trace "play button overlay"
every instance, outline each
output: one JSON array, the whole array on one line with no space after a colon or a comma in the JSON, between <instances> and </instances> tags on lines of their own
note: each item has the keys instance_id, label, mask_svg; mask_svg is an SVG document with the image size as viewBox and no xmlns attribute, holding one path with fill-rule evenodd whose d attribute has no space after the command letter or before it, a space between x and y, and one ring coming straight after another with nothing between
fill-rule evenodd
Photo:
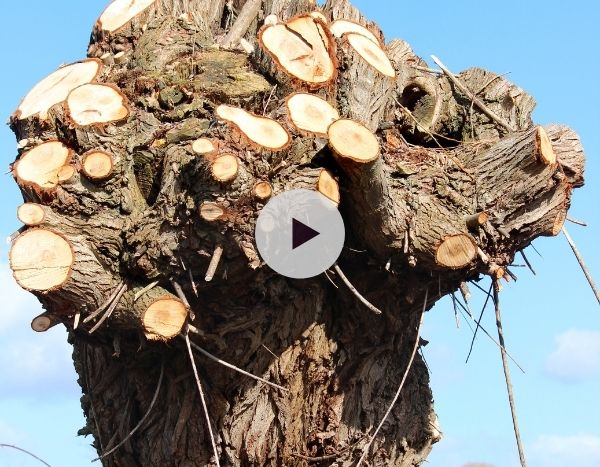
<instances>
[{"instance_id":1,"label":"play button overlay","mask_svg":"<svg viewBox=\"0 0 600 467\"><path fill-rule=\"evenodd\" d=\"M343 221L335 203L319 192L302 189L297 189L285 192L273 197L262 209L257 220L255 233L258 250L263 260L276 272L287 277L300 279L313 277L322 273L335 263L343 247L345 234Z\"/></svg>"},{"instance_id":2,"label":"play button overlay","mask_svg":"<svg viewBox=\"0 0 600 467\"><path fill-rule=\"evenodd\" d=\"M295 249L309 241L320 234L320 233L308 226L303 223L295 218L292 218L292 249Z\"/></svg>"}]
</instances>

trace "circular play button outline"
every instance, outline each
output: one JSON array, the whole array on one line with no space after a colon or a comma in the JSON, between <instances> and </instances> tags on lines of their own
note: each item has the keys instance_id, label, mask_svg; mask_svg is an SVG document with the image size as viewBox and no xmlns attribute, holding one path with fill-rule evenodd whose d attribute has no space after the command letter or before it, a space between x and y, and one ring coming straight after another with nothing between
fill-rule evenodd
<instances>
[{"instance_id":1,"label":"circular play button outline","mask_svg":"<svg viewBox=\"0 0 600 467\"><path fill-rule=\"evenodd\" d=\"M260 212L256 223L255 234L256 244L260 255L267 265L280 274L291 278L302 279L317 276L331 267L337 260L343 248L345 236L343 219L335 203L319 192L303 189L293 189L272 197Z\"/></svg>"}]
</instances>

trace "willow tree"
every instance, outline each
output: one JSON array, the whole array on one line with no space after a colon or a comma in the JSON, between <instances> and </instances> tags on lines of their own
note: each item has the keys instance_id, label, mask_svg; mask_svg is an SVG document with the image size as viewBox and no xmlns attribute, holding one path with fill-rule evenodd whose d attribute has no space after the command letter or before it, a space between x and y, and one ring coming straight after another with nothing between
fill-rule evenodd
<instances>
[{"instance_id":1,"label":"willow tree","mask_svg":"<svg viewBox=\"0 0 600 467\"><path fill-rule=\"evenodd\" d=\"M443 296L485 276L509 278L512 258L538 237L557 235L565 219L573 188L582 186L584 157L578 136L565 126L536 126L531 119L535 100L500 75L474 67L458 74L433 70L401 40L384 41L382 32L345 0L330 0L321 8L309 0L115 0L94 25L87 59L57 69L26 95L9 121L19 143L19 154L11 169L25 200L17 215L25 225L14 239L9 257L16 281L38 297L46 311L31 323L37 332L61 322L68 329L87 423L80 433L90 434L105 466L300 465L311 463L355 465L362 453L371 465L411 466L421 463L440 438L425 364L416 352L421 314ZM270 196L295 188L318 190L338 204L346 224L346 247L332 271L305 281L276 275L258 256L253 235L257 215ZM405 376L402 393L379 431L373 436Z\"/></svg>"}]
</instances>

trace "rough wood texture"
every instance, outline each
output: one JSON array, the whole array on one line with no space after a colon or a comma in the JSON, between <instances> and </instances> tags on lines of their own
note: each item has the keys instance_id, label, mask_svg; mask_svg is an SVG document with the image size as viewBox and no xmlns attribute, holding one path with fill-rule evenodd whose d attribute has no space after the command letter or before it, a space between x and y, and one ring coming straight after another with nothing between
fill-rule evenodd
<instances>
[{"instance_id":1,"label":"rough wood texture","mask_svg":"<svg viewBox=\"0 0 600 467\"><path fill-rule=\"evenodd\" d=\"M222 466L306 466L306 457L328 456L330 465L353 466L396 391L410 357L426 293L428 310L438 298L485 274L503 277L515 254L539 236L557 234L565 219L573 189L583 184L584 154L577 134L563 126L535 127L532 122L533 99L501 76L478 68L456 73L468 96L444 75L431 73L405 42L396 39L385 45L381 31L345 0L329 0L321 10L310 0L263 0L255 17L243 17L244 40L255 50L251 53L212 47L230 34L245 0L117 0L94 27L87 55L101 61L82 62L74 82L53 76L33 89L9 122L21 144L12 172L27 204L18 214L26 225L11 248L11 264L17 281L37 295L48 314L69 328L87 423L80 433L93 435L99 454L123 439L128 427L136 425L149 406L164 362L163 383L152 413L127 443L101 461L108 467L214 466L206 425L183 339L175 339L192 324L190 338L217 357L290 390L277 392L198 355L199 376L206 394ZM277 275L262 263L253 241L257 212L272 195L295 188L316 189L338 203L346 226L346 247L337 264L351 283L381 314L368 313L348 287L335 288L324 275L299 282ZM397 404L370 448L369 465L408 467L422 463L439 436L426 367L418 352ZM98 182L84 175L85 154L93 150L114 156L111 176ZM373 66L347 40L352 33L375 47L389 77ZM516 131L508 132L471 103L473 94ZM236 158L235 178L218 160L228 154ZM295 118L291 95L305 95ZM290 70L313 71L314 75L290 76ZM310 108L316 100L328 110ZM264 35L279 30L273 42ZM333 21L336 39L328 30Z\"/></svg>"}]
</instances>

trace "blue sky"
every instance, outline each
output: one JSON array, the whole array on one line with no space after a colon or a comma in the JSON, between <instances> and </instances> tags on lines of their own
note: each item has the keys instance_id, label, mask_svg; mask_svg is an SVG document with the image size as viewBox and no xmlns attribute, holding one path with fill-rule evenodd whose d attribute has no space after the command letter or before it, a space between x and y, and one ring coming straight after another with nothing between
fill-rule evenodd
<instances>
[{"instance_id":1,"label":"blue sky","mask_svg":"<svg viewBox=\"0 0 600 467\"><path fill-rule=\"evenodd\" d=\"M477 65L505 74L537 98L536 120L541 123L559 122L570 125L580 133L587 154L586 187L575 192L571 215L587 220L589 227L568 226L596 277L600 280L600 251L596 240L600 233L600 159L600 99L598 91L600 36L597 32L600 6L590 1L505 1L501 3L430 1L425 8L422 2L355 0L357 7L382 26L387 39L398 37L407 40L421 57L435 54L454 71ZM507 347L525 369L525 376L511 366L522 434L530 467L600 466L600 407L596 400L600 390L600 310L563 236L534 242L543 259L531 250L527 252L538 274L534 277L523 268L514 268L520 279L506 286L501 295ZM0 443L15 443L44 457L53 467L83 467L95 457L88 440L76 436L76 430L83 425L78 388L63 330L56 328L40 336L29 329L29 321L41 310L36 301L13 284L6 263L7 244L0 244L0 289L4 302L0 316ZM464 320L457 330L450 300L444 299L427 315L423 333L430 343L424 350L430 368L436 407L445 439L435 446L428 465L432 467L517 466L517 458L498 348L480 336L469 364L464 364L471 333ZM5 70L0 76L0 116L6 120L21 97L38 81L61 64L83 58L92 24L107 2L99 0L49 2L45 0L25 0L3 4L0 33ZM20 200L16 186L5 170L1 180L2 190L0 236L5 238L19 227L14 214ZM5 125L0 128L0 154L5 168L16 154L14 137ZM21 454L0 448L0 467L25 467L41 465ZM486 311L485 327L495 334L492 309ZM482 294L473 289L472 309L480 310Z\"/></svg>"}]
</instances>

